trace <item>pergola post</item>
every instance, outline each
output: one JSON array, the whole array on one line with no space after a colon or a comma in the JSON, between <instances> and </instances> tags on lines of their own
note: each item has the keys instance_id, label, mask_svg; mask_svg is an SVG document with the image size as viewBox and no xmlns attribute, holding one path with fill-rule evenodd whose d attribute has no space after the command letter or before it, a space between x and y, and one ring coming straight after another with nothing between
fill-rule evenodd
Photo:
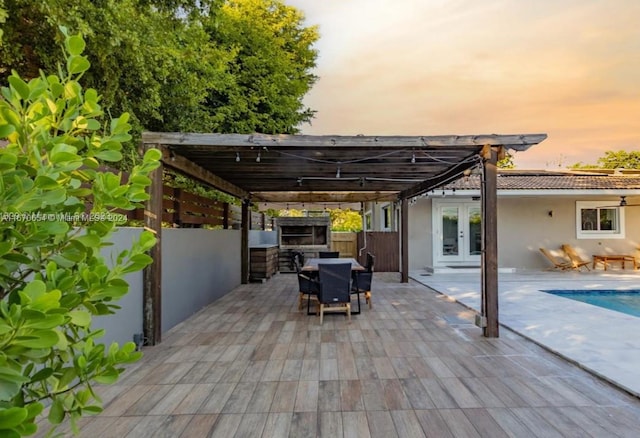
<instances>
[{"instance_id":1,"label":"pergola post","mask_svg":"<svg viewBox=\"0 0 640 438\"><path fill-rule=\"evenodd\" d=\"M250 204L249 200L245 199L242 201L241 220L241 283L246 285L249 281L249 231L251 223L251 219L249 206Z\"/></svg>"},{"instance_id":2,"label":"pergola post","mask_svg":"<svg viewBox=\"0 0 640 438\"><path fill-rule=\"evenodd\" d=\"M161 303L162 261L161 253L163 198L163 167L162 162L159 167L151 172L149 176L151 180L149 192L150 197L145 206L144 217L144 224L146 229L154 233L157 240L156 244L149 252L153 262L143 270L143 334L145 341L145 345L155 345L161 342ZM156 146L151 144L144 144L145 151Z\"/></svg>"},{"instance_id":3,"label":"pergola post","mask_svg":"<svg viewBox=\"0 0 640 438\"><path fill-rule=\"evenodd\" d=\"M408 271L409 270L408 265L409 256L408 252L408 199L403 198L401 202L401 283L408 283L409 276Z\"/></svg>"},{"instance_id":4,"label":"pergola post","mask_svg":"<svg viewBox=\"0 0 640 438\"><path fill-rule=\"evenodd\" d=\"M482 273L481 314L484 318L483 324L483 333L485 337L495 338L499 337L498 300L498 256L497 233L497 163L499 152L503 148L486 146L482 151L483 167L481 188L482 202L482 234L483 240L482 263Z\"/></svg>"}]
</instances>

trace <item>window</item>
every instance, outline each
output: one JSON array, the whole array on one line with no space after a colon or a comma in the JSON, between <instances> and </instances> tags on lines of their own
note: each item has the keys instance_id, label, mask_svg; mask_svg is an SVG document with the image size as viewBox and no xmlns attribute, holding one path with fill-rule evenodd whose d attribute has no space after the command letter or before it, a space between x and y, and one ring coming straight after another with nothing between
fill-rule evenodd
<instances>
[{"instance_id":1,"label":"window","mask_svg":"<svg viewBox=\"0 0 640 438\"><path fill-rule=\"evenodd\" d=\"M365 231L371 231L372 229L372 214L370 211L365 213Z\"/></svg>"},{"instance_id":2,"label":"window","mask_svg":"<svg viewBox=\"0 0 640 438\"><path fill-rule=\"evenodd\" d=\"M392 224L392 213L391 206L389 205L385 205L387 206L382 207L382 224L381 228L383 231L387 231L391 230Z\"/></svg>"},{"instance_id":3,"label":"window","mask_svg":"<svg viewBox=\"0 0 640 438\"><path fill-rule=\"evenodd\" d=\"M611 201L578 201L576 204L576 220L577 238L589 239L590 238L624 238L624 210L618 206L607 205Z\"/></svg>"}]
</instances>

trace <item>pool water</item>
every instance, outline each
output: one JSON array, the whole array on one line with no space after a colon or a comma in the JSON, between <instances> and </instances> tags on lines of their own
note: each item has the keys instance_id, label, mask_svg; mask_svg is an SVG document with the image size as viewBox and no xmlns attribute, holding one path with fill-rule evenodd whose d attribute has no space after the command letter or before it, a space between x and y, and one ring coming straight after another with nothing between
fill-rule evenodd
<instances>
[{"instance_id":1,"label":"pool water","mask_svg":"<svg viewBox=\"0 0 640 438\"><path fill-rule=\"evenodd\" d=\"M620 312L634 316L640 317L640 290L629 290L625 291L611 290L542 290L545 292L608 309Z\"/></svg>"}]
</instances>

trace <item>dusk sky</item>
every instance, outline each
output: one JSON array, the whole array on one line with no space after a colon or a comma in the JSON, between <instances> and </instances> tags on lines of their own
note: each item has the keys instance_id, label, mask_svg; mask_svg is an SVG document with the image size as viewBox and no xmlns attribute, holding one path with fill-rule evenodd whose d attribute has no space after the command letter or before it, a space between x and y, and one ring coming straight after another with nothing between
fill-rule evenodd
<instances>
[{"instance_id":1,"label":"dusk sky","mask_svg":"<svg viewBox=\"0 0 640 438\"><path fill-rule=\"evenodd\" d=\"M593 163L608 150L640 150L640 0L284 0L305 13L307 25L319 25L321 37L316 47L319 51L317 74L320 78L305 100L306 105L318 111L312 125L302 126L302 134L371 135L437 135L546 133L549 137L542 143L514 156L516 167L522 169L563 168L576 162Z\"/></svg>"}]
</instances>

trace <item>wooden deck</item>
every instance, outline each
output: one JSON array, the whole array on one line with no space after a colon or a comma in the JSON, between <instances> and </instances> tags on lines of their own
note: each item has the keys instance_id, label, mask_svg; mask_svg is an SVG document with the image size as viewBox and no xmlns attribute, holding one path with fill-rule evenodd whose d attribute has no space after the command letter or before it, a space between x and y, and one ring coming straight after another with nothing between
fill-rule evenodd
<instances>
[{"instance_id":1,"label":"wooden deck","mask_svg":"<svg viewBox=\"0 0 640 438\"><path fill-rule=\"evenodd\" d=\"M375 274L373 293L373 310L365 309L349 323L343 315L328 315L321 327L318 318L297 310L297 284L295 274L279 274L264 283L243 285L167 333L159 346L144 348L145 358L130 367L117 384L100 389L106 407L102 415L81 420L81 437L383 437L589 437L638 436L640 429L640 400L618 390L530 342L502 328L500 339L485 339L472 323L473 313L416 282L401 285L397 274ZM66 425L59 430L70 436Z\"/></svg>"}]
</instances>

